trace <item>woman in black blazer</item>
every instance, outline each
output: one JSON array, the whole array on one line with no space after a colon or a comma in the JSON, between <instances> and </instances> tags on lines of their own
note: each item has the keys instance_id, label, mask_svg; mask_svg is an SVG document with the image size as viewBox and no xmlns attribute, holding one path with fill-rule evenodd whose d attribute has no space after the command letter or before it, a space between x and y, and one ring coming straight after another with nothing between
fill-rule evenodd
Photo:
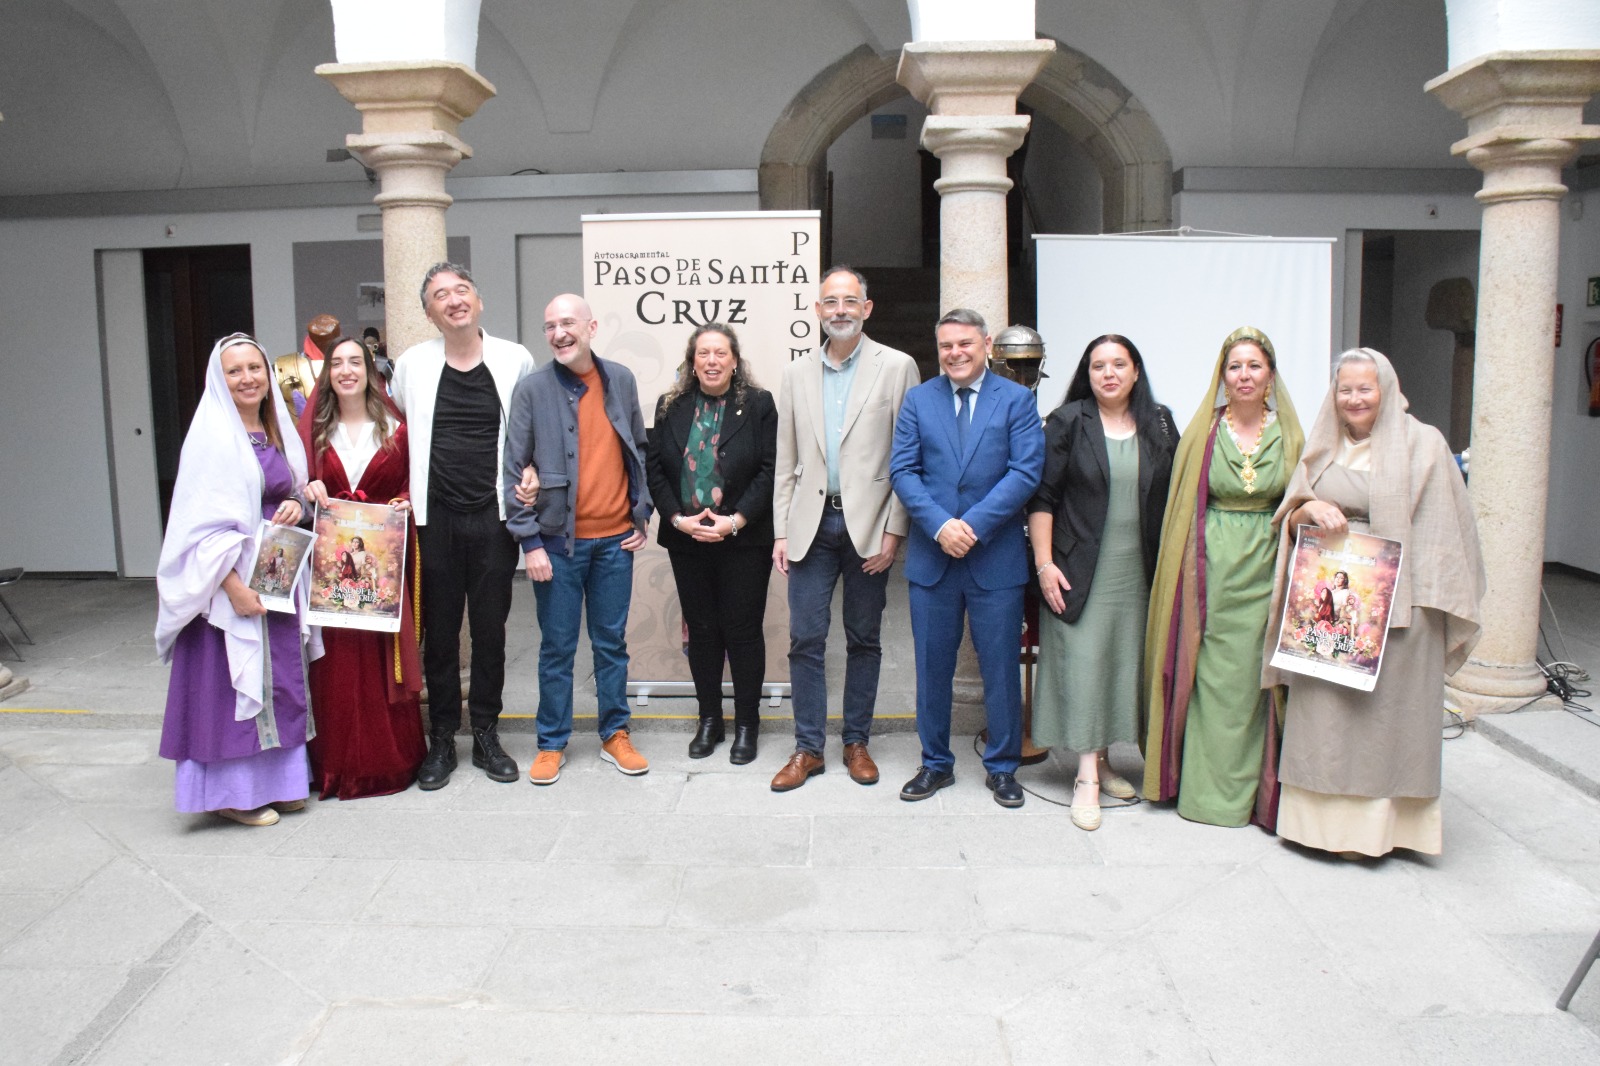
<instances>
[{"instance_id":1,"label":"woman in black blazer","mask_svg":"<svg viewBox=\"0 0 1600 1066\"><path fill-rule=\"evenodd\" d=\"M730 762L746 764L755 758L766 653L763 626L774 537L771 506L774 485L777 415L771 394L756 387L741 357L737 336L727 325L712 322L693 331L676 382L660 399L648 439L647 470L652 499L660 516L659 541L668 551L688 635L688 657L699 706L699 726L688 752L692 758L708 757L725 738L721 682L725 657L730 665L734 692L735 738L730 748Z\"/></svg>"},{"instance_id":2,"label":"woman in black blazer","mask_svg":"<svg viewBox=\"0 0 1600 1066\"><path fill-rule=\"evenodd\" d=\"M1150 577L1154 573L1177 435L1170 411L1156 403L1137 348L1126 337L1105 334L1087 345L1064 402L1046 420L1046 471L1029 508L1029 530L1042 598L1049 610L1041 612L1039 674L1033 710L1033 737L1039 743L1077 751L1079 763L1071 811L1073 823L1089 831L1100 825L1099 792L1131 800L1134 786L1112 771L1105 757L1109 743L1139 740L1140 679Z\"/></svg>"}]
</instances>

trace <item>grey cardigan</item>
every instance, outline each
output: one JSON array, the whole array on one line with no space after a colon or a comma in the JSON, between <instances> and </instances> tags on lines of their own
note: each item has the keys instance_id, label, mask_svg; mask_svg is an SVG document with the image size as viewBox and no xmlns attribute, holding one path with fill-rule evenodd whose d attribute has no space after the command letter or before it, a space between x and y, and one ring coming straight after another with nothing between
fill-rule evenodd
<instances>
[{"instance_id":1,"label":"grey cardigan","mask_svg":"<svg viewBox=\"0 0 1600 1066\"><path fill-rule=\"evenodd\" d=\"M587 388L575 374L553 361L520 380L514 389L508 415L503 477L506 526L525 552L541 548L555 554L572 555L575 518L574 501L578 468L578 401ZM621 439L628 482L629 505L636 528L644 530L652 513L642 457L647 445L635 378L627 367L594 357L604 388L606 417ZM521 505L514 496L524 467L530 464L537 470L540 482L539 498L532 507Z\"/></svg>"}]
</instances>

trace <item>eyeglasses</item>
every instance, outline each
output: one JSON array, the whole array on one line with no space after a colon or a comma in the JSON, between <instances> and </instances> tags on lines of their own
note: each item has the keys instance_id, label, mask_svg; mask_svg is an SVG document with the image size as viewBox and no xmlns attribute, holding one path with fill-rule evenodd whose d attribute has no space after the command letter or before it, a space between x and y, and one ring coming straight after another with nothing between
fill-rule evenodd
<instances>
[{"instance_id":1,"label":"eyeglasses","mask_svg":"<svg viewBox=\"0 0 1600 1066\"><path fill-rule=\"evenodd\" d=\"M820 305L827 310L836 310L842 308L853 311L862 309L865 301L854 297L828 297L820 300Z\"/></svg>"}]
</instances>

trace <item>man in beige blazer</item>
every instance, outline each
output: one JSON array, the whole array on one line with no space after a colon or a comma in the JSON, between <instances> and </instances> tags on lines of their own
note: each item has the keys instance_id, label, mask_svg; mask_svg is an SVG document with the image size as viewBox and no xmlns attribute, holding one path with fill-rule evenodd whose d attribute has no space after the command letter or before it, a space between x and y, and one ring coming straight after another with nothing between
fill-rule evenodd
<instances>
[{"instance_id":1,"label":"man in beige blazer","mask_svg":"<svg viewBox=\"0 0 1600 1066\"><path fill-rule=\"evenodd\" d=\"M843 619L848 648L842 708L843 761L853 780L866 786L878 782L879 772L867 750L881 666L880 630L889 570L908 527L907 514L892 490L888 465L895 423L906 391L921 381L912 357L873 341L861 332L872 309L864 277L850 267L836 266L825 273L815 308L827 342L787 366L779 392L774 514L774 565L788 575L791 645L789 654L796 751L771 782L772 791L790 791L823 771L828 696L824 660L834 589L843 577Z\"/></svg>"}]
</instances>

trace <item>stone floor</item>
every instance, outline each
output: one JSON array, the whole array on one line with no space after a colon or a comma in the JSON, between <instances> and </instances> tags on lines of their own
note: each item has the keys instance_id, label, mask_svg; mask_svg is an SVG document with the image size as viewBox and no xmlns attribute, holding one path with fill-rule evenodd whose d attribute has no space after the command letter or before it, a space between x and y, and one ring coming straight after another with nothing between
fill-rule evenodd
<instances>
[{"instance_id":1,"label":"stone floor","mask_svg":"<svg viewBox=\"0 0 1600 1066\"><path fill-rule=\"evenodd\" d=\"M620 1062L641 1063L1472 1063L1600 1061L1600 971L1563 1014L1553 1003L1600 922L1600 763L1558 775L1537 762L1597 723L1556 710L1512 750L1478 729L1445 744L1445 855L1350 863L1291 847L1258 831L1198 827L1153 804L1107 812L1102 830L1082 834L1045 797L1066 800L1070 774L1054 761L1022 772L1034 795L1015 813L992 804L973 754L962 752L956 786L914 806L894 794L918 761L914 735L890 732L873 743L885 781L859 788L837 766L793 794L773 795L765 784L788 752L776 721L754 766L685 758L686 727L657 721L637 738L654 767L633 780L600 763L593 734L577 734L558 785L494 784L465 767L443 791L311 806L271 828L251 829L171 811L171 766L154 755L166 670L153 661L148 583L27 581L6 591L39 641L16 668L34 687L0 706L0 1061L22 1063ZM1554 575L1550 587L1572 656L1600 674L1600 615L1593 585ZM526 765L532 738L513 735L508 747ZM1114 753L1131 772L1137 752Z\"/></svg>"}]
</instances>

